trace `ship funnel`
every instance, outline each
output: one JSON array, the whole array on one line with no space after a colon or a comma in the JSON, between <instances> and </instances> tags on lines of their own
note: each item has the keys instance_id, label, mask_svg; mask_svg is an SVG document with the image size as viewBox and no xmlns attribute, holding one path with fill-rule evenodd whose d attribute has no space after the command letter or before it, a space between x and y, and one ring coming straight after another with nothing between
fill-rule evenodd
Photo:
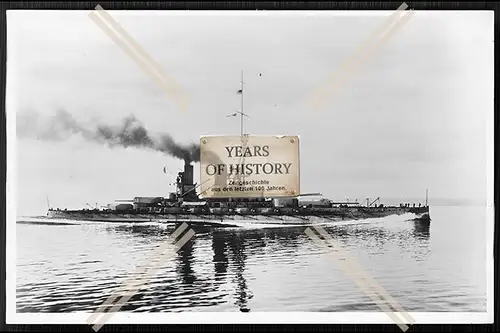
<instances>
[{"instance_id":1,"label":"ship funnel","mask_svg":"<svg viewBox=\"0 0 500 333\"><path fill-rule=\"evenodd\" d=\"M184 185L193 185L194 183L194 173L193 169L194 169L190 162L186 160L184 166L184 177L183 181Z\"/></svg>"}]
</instances>

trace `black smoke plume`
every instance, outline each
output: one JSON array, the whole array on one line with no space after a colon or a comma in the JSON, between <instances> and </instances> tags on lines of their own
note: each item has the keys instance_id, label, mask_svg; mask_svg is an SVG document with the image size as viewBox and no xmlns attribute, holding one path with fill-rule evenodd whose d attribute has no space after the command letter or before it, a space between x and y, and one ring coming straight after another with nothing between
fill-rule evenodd
<instances>
[{"instance_id":1,"label":"black smoke plume","mask_svg":"<svg viewBox=\"0 0 500 333\"><path fill-rule=\"evenodd\" d=\"M63 110L57 110L55 115L44 120L40 115L35 112L29 112L17 115L17 136L22 139L25 138L34 138L45 141L62 141L67 140L74 135L80 135L86 140L106 145L110 147L132 147L142 149L149 149L165 153L188 162L199 162L200 156L200 147L196 144L183 145L176 142L170 135L163 133L152 135L135 116L131 115L123 119L121 125L117 126L113 126L106 124L87 125L79 124L72 115Z\"/></svg>"}]
</instances>

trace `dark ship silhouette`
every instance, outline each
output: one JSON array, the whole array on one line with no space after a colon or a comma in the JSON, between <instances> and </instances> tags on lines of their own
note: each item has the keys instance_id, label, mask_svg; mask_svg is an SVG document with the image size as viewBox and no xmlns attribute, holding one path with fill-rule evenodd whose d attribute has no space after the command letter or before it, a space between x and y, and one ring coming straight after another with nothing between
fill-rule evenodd
<instances>
[{"instance_id":1,"label":"dark ship silhouette","mask_svg":"<svg viewBox=\"0 0 500 333\"><path fill-rule=\"evenodd\" d=\"M245 221L261 223L284 224L307 224L321 222L363 219L383 217L393 215L412 214L412 218L424 221L430 221L429 208L427 201L424 205L404 204L397 206L385 206L379 203L379 198L371 201L367 200L366 205L362 205L358 202L334 202L325 198L319 193L311 193L301 194L295 197L277 198L264 197L252 198L211 198L201 199L196 191L199 187L194 181L194 167L189 161L185 161L184 170L178 173L176 181L176 191L171 193L166 197L137 197L128 201L118 201L102 209L65 210L49 208L47 215L51 218L93 221L126 222L154 221L163 222L187 222L207 224L231 224L231 221Z\"/></svg>"},{"instance_id":2,"label":"dark ship silhouette","mask_svg":"<svg viewBox=\"0 0 500 333\"><path fill-rule=\"evenodd\" d=\"M244 221L262 223L285 224L307 224L321 222L363 219L383 217L393 215L411 214L413 218L426 223L430 222L429 208L427 201L427 192L425 205L400 204L399 206L385 206L379 203L379 198L371 201L367 198L366 207L357 202L334 202L317 193L299 194L293 197L276 198L270 197L244 198L233 197L225 198L209 198L201 199L196 190L200 188L194 181L192 160L193 156L185 157L184 164L184 170L178 173L176 184L176 190L167 197L136 197L132 200L118 201L102 209L62 210L49 208L47 215L51 218L96 221L125 222L155 221L164 222L187 222L209 224L229 224L235 221ZM241 136L243 136L243 118L248 115L243 112L243 73L242 71L241 86L237 93L241 95L241 109L229 116L240 116ZM317 200L311 200L311 197L321 197ZM199 154L198 150L195 155Z\"/></svg>"}]
</instances>

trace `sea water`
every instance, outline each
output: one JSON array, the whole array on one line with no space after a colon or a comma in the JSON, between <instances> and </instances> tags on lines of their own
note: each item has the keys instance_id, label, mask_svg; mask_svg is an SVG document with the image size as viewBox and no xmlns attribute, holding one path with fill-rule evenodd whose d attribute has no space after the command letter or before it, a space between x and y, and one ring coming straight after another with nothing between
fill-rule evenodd
<instances>
[{"instance_id":1,"label":"sea water","mask_svg":"<svg viewBox=\"0 0 500 333\"><path fill-rule=\"evenodd\" d=\"M128 301L122 310L140 312L219 311L381 311L370 298L364 294L341 268L337 259L307 236L305 226L275 226L254 224L245 222L235 227L210 227L190 226L196 234L183 248L165 261L156 273L145 281L138 294ZM410 220L405 216L395 216L379 219L337 223L325 223L321 225L332 237L335 244L349 255L349 260L353 260L407 311L428 312L444 311L463 312L486 311L486 229L485 210L481 207L431 207L431 225ZM35 223L28 218L20 218L16 224L17 256L16 264L17 312L92 312L126 280L139 264L144 264L152 249L163 243L176 228L175 224L147 223L100 223L69 221L56 225Z\"/></svg>"}]
</instances>

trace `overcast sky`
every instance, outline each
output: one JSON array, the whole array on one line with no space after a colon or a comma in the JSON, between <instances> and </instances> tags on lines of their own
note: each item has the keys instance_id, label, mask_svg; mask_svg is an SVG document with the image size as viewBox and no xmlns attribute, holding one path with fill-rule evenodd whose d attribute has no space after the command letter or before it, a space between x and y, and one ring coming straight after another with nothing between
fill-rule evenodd
<instances>
[{"instance_id":1,"label":"overcast sky","mask_svg":"<svg viewBox=\"0 0 500 333\"><path fill-rule=\"evenodd\" d=\"M465 11L416 12L415 16L397 33L343 86L320 113L312 111L305 102L326 76L334 73L384 18L374 13L339 15L324 12L320 14L256 12L210 13L109 11L119 22L190 96L190 108L184 113L164 93L83 11L10 11L8 15L8 117L34 112L49 117L61 108L81 122L100 121L118 124L122 118L133 114L151 131L168 133L182 143L198 142L201 135L239 135L239 119L225 117L239 108L238 90L241 70L245 73L245 111L251 115L246 124L246 133L301 135L301 192L320 192L333 199L398 198L424 198L427 187L432 199L447 199L480 203L486 200L486 156L492 153L486 149L486 117L493 114L493 12ZM45 213L47 195L53 207L82 207L141 196L167 196L174 177L163 174L164 165L175 175L183 161L154 152L100 146L75 136L69 140L55 143L32 139L17 139L16 194L19 215Z\"/></svg>"}]
</instances>

